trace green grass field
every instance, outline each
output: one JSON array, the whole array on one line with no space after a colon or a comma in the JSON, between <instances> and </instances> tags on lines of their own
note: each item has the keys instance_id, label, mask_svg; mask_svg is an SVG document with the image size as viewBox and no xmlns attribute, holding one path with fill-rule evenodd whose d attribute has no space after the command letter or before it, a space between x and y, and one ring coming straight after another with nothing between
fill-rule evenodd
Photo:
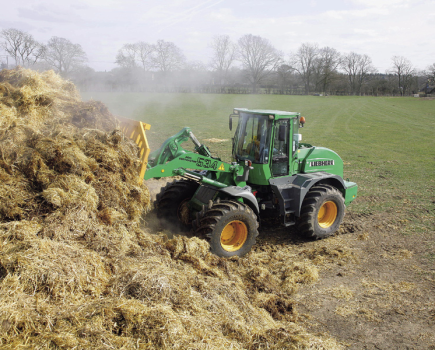
<instances>
[{"instance_id":1,"label":"green grass field","mask_svg":"<svg viewBox=\"0 0 435 350\"><path fill-rule=\"evenodd\" d=\"M402 234L410 234L434 229L435 217L435 101L415 98L335 97L261 95L158 94L123 93L85 93L82 98L99 100L106 104L113 114L147 122L153 126L147 135L153 151L167 138L187 126L191 127L198 139L209 146L214 154L226 160L230 158L232 133L228 127L228 116L234 107L283 110L301 112L308 122L301 130L304 142L333 149L341 156L345 163L344 176L359 185L358 199L347 209L356 214L369 214L375 212L384 212L390 217L396 217ZM211 142L203 141L212 138L226 140L221 142Z\"/></svg>"}]
</instances>

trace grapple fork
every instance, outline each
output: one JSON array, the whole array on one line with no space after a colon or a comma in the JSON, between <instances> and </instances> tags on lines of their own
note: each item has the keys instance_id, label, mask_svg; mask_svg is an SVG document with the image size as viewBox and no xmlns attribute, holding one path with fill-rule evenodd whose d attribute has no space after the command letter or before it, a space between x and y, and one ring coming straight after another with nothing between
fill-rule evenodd
<instances>
[{"instance_id":1,"label":"grapple fork","mask_svg":"<svg viewBox=\"0 0 435 350\"><path fill-rule=\"evenodd\" d=\"M140 150L141 170L140 168L139 180L140 184L143 181L147 167L148 161L148 157L150 152L150 148L148 142L145 132L145 130L150 130L151 125L146 123L125 118L121 118L117 117L120 122L120 128L123 133L137 144Z\"/></svg>"}]
</instances>

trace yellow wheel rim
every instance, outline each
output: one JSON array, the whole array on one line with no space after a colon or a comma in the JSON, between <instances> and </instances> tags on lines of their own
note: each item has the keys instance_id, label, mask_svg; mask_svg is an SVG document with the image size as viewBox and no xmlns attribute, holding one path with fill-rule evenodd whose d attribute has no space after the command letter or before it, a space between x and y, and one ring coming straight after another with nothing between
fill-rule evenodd
<instances>
[{"instance_id":1,"label":"yellow wheel rim","mask_svg":"<svg viewBox=\"0 0 435 350\"><path fill-rule=\"evenodd\" d=\"M243 245L246 241L248 236L248 230L246 224L237 220L235 220L228 223L223 230L221 234L221 240L220 238L222 248L227 251L232 252L239 250Z\"/></svg>"},{"instance_id":2,"label":"yellow wheel rim","mask_svg":"<svg viewBox=\"0 0 435 350\"><path fill-rule=\"evenodd\" d=\"M326 201L320 208L318 214L318 222L320 227L323 228L328 228L333 225L337 217L338 212L337 205L332 201Z\"/></svg>"}]
</instances>

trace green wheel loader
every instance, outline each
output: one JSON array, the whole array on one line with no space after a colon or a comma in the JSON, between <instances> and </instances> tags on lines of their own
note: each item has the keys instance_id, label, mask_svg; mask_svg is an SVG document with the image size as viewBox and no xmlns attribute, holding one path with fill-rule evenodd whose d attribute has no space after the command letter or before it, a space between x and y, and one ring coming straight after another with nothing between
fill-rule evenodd
<instances>
[{"instance_id":1,"label":"green wheel loader","mask_svg":"<svg viewBox=\"0 0 435 350\"><path fill-rule=\"evenodd\" d=\"M252 110L236 107L228 119L231 131L234 118L238 120L232 144L232 163L227 163L212 155L207 147L199 142L187 127L165 141L159 149L150 153L145 131L151 128L149 124L123 120L121 126L125 133L139 145L142 162L140 180L175 176L183 177L162 188L156 199L155 206L158 216L180 227L193 230L197 236L208 238L212 253L222 257L242 256L249 252L255 242L261 217L277 215L284 226L297 225L298 232L303 236L319 239L333 235L338 229L344 216L345 209L357 196L357 184L343 180L343 161L333 150L301 142L302 138L299 129L304 126L305 119L299 113L270 110ZM194 151L185 150L181 144L190 139L194 144Z\"/></svg>"}]
</instances>

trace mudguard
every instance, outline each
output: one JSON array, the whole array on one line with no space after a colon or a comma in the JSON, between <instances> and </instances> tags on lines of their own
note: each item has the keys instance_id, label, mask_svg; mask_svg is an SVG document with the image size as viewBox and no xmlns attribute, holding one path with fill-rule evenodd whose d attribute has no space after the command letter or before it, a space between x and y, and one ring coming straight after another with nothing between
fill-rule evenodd
<instances>
[{"instance_id":1,"label":"mudguard","mask_svg":"<svg viewBox=\"0 0 435 350\"><path fill-rule=\"evenodd\" d=\"M243 187L243 188L236 186L229 186L227 187L218 189L219 191L224 193L230 196L235 198L240 197L244 199L245 204L249 205L254 211L256 215L259 215L259 208L258 203L255 196L253 195L251 187L247 186Z\"/></svg>"},{"instance_id":2,"label":"mudguard","mask_svg":"<svg viewBox=\"0 0 435 350\"><path fill-rule=\"evenodd\" d=\"M269 182L275 195L280 200L280 214L284 215L290 211L293 212L296 217L300 216L300 210L304 199L309 190L316 184L320 182L325 184L329 184L335 187L341 191L345 197L346 186L344 181L340 176L324 172L315 172L313 173L306 173L285 177L270 179Z\"/></svg>"}]
</instances>

